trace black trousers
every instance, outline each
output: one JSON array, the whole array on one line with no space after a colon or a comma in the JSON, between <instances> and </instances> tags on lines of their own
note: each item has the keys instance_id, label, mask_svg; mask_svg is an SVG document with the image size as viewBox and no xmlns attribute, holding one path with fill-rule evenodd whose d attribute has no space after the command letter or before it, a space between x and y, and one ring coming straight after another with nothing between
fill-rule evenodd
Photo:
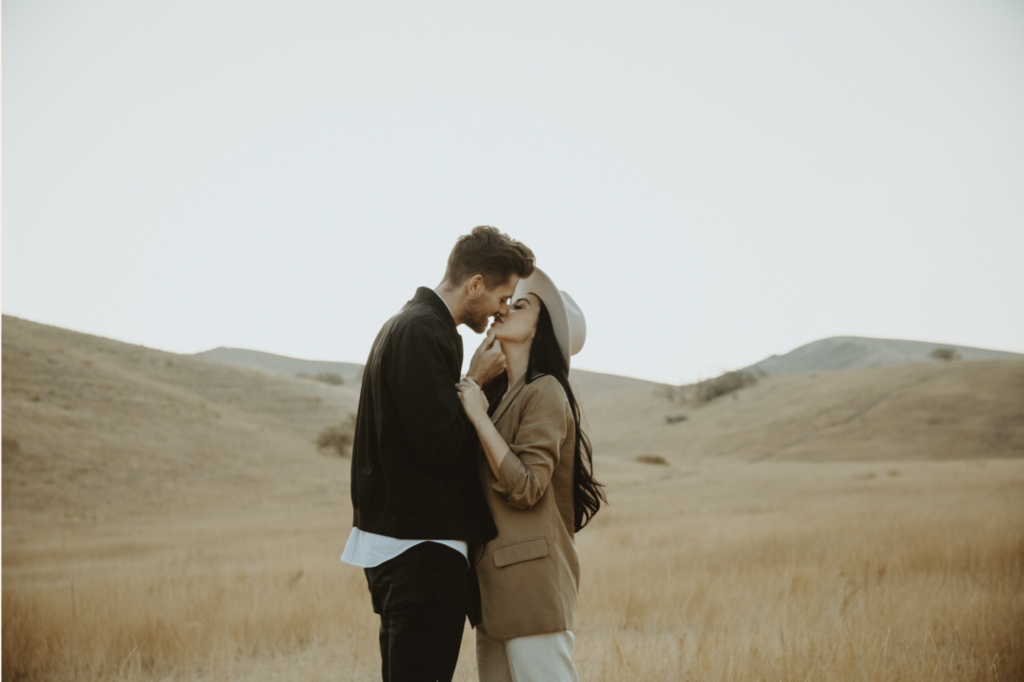
<instances>
[{"instance_id":1,"label":"black trousers","mask_svg":"<svg viewBox=\"0 0 1024 682\"><path fill-rule=\"evenodd\" d=\"M449 682L454 674L463 635L467 610L468 564L464 556L452 548L433 542L425 542L378 566L364 569L374 610L380 617L380 649L382 661L382 681L387 682Z\"/></svg>"}]
</instances>

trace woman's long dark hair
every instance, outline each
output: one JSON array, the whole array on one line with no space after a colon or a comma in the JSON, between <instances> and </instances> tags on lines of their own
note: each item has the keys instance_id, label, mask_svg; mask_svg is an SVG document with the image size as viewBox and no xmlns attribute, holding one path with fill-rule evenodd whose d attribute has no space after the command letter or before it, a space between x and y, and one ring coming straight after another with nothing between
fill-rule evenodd
<instances>
[{"instance_id":1,"label":"woman's long dark hair","mask_svg":"<svg viewBox=\"0 0 1024 682\"><path fill-rule=\"evenodd\" d=\"M551 375L559 382L568 398L574 420L575 434L573 482L574 527L577 532L587 525L600 508L602 502L607 502L603 487L593 476L592 449L589 439L582 430L580 409L568 380L569 369L558 345L550 315L542 302L540 308L536 329L531 348L526 373L528 384L545 373ZM492 415L508 387L508 376L504 372L484 385L483 390L489 402Z\"/></svg>"}]
</instances>

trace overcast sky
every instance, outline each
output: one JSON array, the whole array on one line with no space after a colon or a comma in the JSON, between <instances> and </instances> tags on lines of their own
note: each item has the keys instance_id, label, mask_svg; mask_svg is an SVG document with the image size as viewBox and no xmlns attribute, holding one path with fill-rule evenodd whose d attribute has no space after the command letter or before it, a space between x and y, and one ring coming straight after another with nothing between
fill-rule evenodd
<instances>
[{"instance_id":1,"label":"overcast sky","mask_svg":"<svg viewBox=\"0 0 1024 682\"><path fill-rule=\"evenodd\" d=\"M855 335L926 340L1024 352L1024 4L1018 0L926 0L654 2L345 2L3 0L3 312L184 354L231 345L304 358L363 362L378 327L422 285L437 285L454 240L477 224L493 224L531 246L545 269L588 315L589 339L573 366L670 382L688 382L829 336ZM463 328L468 356L480 338Z\"/></svg>"}]
</instances>

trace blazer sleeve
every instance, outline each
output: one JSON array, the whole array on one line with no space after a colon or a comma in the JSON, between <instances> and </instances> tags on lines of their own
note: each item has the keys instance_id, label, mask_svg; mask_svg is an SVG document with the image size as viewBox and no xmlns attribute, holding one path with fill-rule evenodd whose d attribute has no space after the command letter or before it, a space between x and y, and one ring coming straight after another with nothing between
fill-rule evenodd
<instances>
[{"instance_id":1,"label":"blazer sleeve","mask_svg":"<svg viewBox=\"0 0 1024 682\"><path fill-rule=\"evenodd\" d=\"M467 448L471 449L478 443L474 428L465 416L447 359L452 354L451 341L429 331L404 330L392 350L386 378L408 446L414 462L427 472L438 473L450 468L464 458Z\"/></svg>"},{"instance_id":2,"label":"blazer sleeve","mask_svg":"<svg viewBox=\"0 0 1024 682\"><path fill-rule=\"evenodd\" d=\"M555 378L541 378L537 383L544 382L537 390L528 390L522 399L523 403L520 422L514 441L499 468L499 475L491 487L506 497L510 506L517 509L528 509L538 502L547 490L560 457L561 448L573 425L572 416L567 397Z\"/></svg>"}]
</instances>

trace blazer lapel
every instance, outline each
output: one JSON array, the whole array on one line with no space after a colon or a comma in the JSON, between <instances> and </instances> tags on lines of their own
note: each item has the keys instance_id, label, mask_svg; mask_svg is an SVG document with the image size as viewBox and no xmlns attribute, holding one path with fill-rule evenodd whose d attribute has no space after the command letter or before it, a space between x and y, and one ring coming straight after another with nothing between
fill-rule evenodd
<instances>
[{"instance_id":1,"label":"blazer lapel","mask_svg":"<svg viewBox=\"0 0 1024 682\"><path fill-rule=\"evenodd\" d=\"M515 400L525 387L526 383L524 374L506 393L499 404L492 417L492 423L496 424L504 415Z\"/></svg>"}]
</instances>

